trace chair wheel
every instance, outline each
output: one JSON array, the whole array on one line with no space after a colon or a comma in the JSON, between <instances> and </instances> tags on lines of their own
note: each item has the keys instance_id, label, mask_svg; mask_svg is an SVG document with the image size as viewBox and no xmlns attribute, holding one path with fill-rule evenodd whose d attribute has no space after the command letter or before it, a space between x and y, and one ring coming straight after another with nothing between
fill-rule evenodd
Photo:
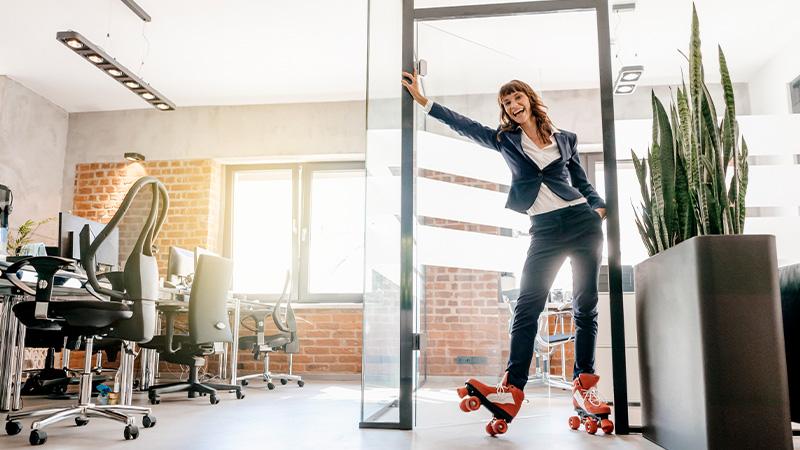
<instances>
[{"instance_id":1,"label":"chair wheel","mask_svg":"<svg viewBox=\"0 0 800 450\"><path fill-rule=\"evenodd\" d=\"M160 404L160 397L156 396L154 397L150 397L150 403L154 405L159 404Z\"/></svg>"},{"instance_id":2,"label":"chair wheel","mask_svg":"<svg viewBox=\"0 0 800 450\"><path fill-rule=\"evenodd\" d=\"M84 426L88 424L89 422L89 418L75 417L75 420L76 426Z\"/></svg>"},{"instance_id":3,"label":"chair wheel","mask_svg":"<svg viewBox=\"0 0 800 450\"><path fill-rule=\"evenodd\" d=\"M20 422L16 421L8 421L5 425L5 429L7 434L10 435L15 435L21 432L22 428L22 426Z\"/></svg>"},{"instance_id":4,"label":"chair wheel","mask_svg":"<svg viewBox=\"0 0 800 450\"><path fill-rule=\"evenodd\" d=\"M247 386L249 385L249 381L247 380L241 380L240 383L242 387Z\"/></svg>"},{"instance_id":5,"label":"chair wheel","mask_svg":"<svg viewBox=\"0 0 800 450\"><path fill-rule=\"evenodd\" d=\"M271 382L270 381L267 385L268 389L271 390L275 389L275 385Z\"/></svg>"},{"instance_id":6,"label":"chair wheel","mask_svg":"<svg viewBox=\"0 0 800 450\"><path fill-rule=\"evenodd\" d=\"M188 398L196 398L197 396L197 392L191 391L189 391L188 394Z\"/></svg>"},{"instance_id":7,"label":"chair wheel","mask_svg":"<svg viewBox=\"0 0 800 450\"><path fill-rule=\"evenodd\" d=\"M288 380L284 378L281 378L280 381L281 385L286 385L288 382Z\"/></svg>"},{"instance_id":8,"label":"chair wheel","mask_svg":"<svg viewBox=\"0 0 800 450\"><path fill-rule=\"evenodd\" d=\"M303 387L305 383L304 382L303 380L298 380L297 384L298 384L299 387Z\"/></svg>"},{"instance_id":9,"label":"chair wheel","mask_svg":"<svg viewBox=\"0 0 800 450\"><path fill-rule=\"evenodd\" d=\"M241 399L245 398L245 394L240 390L237 390L236 393L236 397L237 399Z\"/></svg>"},{"instance_id":10,"label":"chair wheel","mask_svg":"<svg viewBox=\"0 0 800 450\"><path fill-rule=\"evenodd\" d=\"M142 424L144 428L151 428L155 426L157 422L157 420L155 416L149 415L145 415L142 419Z\"/></svg>"},{"instance_id":11,"label":"chair wheel","mask_svg":"<svg viewBox=\"0 0 800 450\"><path fill-rule=\"evenodd\" d=\"M138 428L134 425L127 425L124 430L124 436L126 440L132 440L138 438L139 434L139 432Z\"/></svg>"},{"instance_id":12,"label":"chair wheel","mask_svg":"<svg viewBox=\"0 0 800 450\"><path fill-rule=\"evenodd\" d=\"M44 444L47 440L47 436L46 432L39 430L33 430L30 434L29 441L31 445L40 445Z\"/></svg>"},{"instance_id":13,"label":"chair wheel","mask_svg":"<svg viewBox=\"0 0 800 450\"><path fill-rule=\"evenodd\" d=\"M211 404L214 405L218 404L219 402L219 400L217 396L212 394L209 398Z\"/></svg>"}]
</instances>

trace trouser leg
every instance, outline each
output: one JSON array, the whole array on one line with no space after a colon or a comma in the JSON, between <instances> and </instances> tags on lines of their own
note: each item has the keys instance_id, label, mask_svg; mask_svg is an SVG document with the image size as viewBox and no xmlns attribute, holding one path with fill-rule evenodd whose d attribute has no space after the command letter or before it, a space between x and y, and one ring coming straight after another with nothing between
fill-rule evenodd
<instances>
[{"instance_id":1,"label":"trouser leg","mask_svg":"<svg viewBox=\"0 0 800 450\"><path fill-rule=\"evenodd\" d=\"M577 235L571 246L570 256L573 279L573 309L575 328L575 360L573 378L577 378L580 373L594 373L594 363L597 328L598 277L602 254L603 237L600 218L594 212L590 212L593 216L584 221L581 226L576 226Z\"/></svg>"},{"instance_id":2,"label":"trouser leg","mask_svg":"<svg viewBox=\"0 0 800 450\"><path fill-rule=\"evenodd\" d=\"M520 294L515 310L511 332L510 353L507 369L509 373L508 382L521 389L526 385L533 355L538 319L545 305L552 283L566 257L565 249L554 240L544 236L540 237L534 236L523 269L520 290Z\"/></svg>"}]
</instances>

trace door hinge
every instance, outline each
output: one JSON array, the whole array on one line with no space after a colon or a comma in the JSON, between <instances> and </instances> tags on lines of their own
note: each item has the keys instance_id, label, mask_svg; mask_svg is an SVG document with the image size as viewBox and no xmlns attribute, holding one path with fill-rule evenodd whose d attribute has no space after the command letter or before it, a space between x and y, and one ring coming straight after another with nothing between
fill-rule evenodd
<instances>
[{"instance_id":1,"label":"door hinge","mask_svg":"<svg viewBox=\"0 0 800 450\"><path fill-rule=\"evenodd\" d=\"M422 335L419 333L413 333L412 338L412 350L421 350L422 346Z\"/></svg>"}]
</instances>

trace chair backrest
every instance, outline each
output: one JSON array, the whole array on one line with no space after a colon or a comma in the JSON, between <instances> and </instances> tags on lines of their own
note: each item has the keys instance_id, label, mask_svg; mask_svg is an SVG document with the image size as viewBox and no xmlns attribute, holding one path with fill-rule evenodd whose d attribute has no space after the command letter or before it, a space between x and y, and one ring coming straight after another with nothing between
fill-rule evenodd
<instances>
[{"instance_id":1,"label":"chair backrest","mask_svg":"<svg viewBox=\"0 0 800 450\"><path fill-rule=\"evenodd\" d=\"M233 339L226 306L227 296L231 287L232 279L233 262L228 258L205 254L200 256L196 268L190 296L189 309L189 324L190 336L193 343L200 344L218 342L232 342Z\"/></svg>"}]
</instances>

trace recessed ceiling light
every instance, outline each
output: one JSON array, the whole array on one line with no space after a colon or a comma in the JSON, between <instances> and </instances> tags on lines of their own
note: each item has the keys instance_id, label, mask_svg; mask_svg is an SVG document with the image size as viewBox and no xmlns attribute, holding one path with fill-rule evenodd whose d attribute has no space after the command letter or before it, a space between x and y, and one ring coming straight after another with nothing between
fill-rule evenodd
<instances>
[{"instance_id":1,"label":"recessed ceiling light","mask_svg":"<svg viewBox=\"0 0 800 450\"><path fill-rule=\"evenodd\" d=\"M152 102L151 105L163 111L170 111L176 108L174 104L115 60L99 47L76 32L72 31L57 32L56 39L83 58L87 59L100 69L144 99ZM134 1L129 2L136 6Z\"/></svg>"},{"instance_id":2,"label":"recessed ceiling light","mask_svg":"<svg viewBox=\"0 0 800 450\"><path fill-rule=\"evenodd\" d=\"M639 79L641 75L641 72L630 72L622 75L622 81L635 81Z\"/></svg>"},{"instance_id":3,"label":"recessed ceiling light","mask_svg":"<svg viewBox=\"0 0 800 450\"><path fill-rule=\"evenodd\" d=\"M624 84L626 85L618 85L615 89L614 93L617 94L628 94L632 93L635 89L635 85L630 85Z\"/></svg>"},{"instance_id":4,"label":"recessed ceiling light","mask_svg":"<svg viewBox=\"0 0 800 450\"><path fill-rule=\"evenodd\" d=\"M635 90L637 81L641 79L644 69L643 65L632 65L620 67L614 87L614 94L619 95L624 95L633 93Z\"/></svg>"}]
</instances>

